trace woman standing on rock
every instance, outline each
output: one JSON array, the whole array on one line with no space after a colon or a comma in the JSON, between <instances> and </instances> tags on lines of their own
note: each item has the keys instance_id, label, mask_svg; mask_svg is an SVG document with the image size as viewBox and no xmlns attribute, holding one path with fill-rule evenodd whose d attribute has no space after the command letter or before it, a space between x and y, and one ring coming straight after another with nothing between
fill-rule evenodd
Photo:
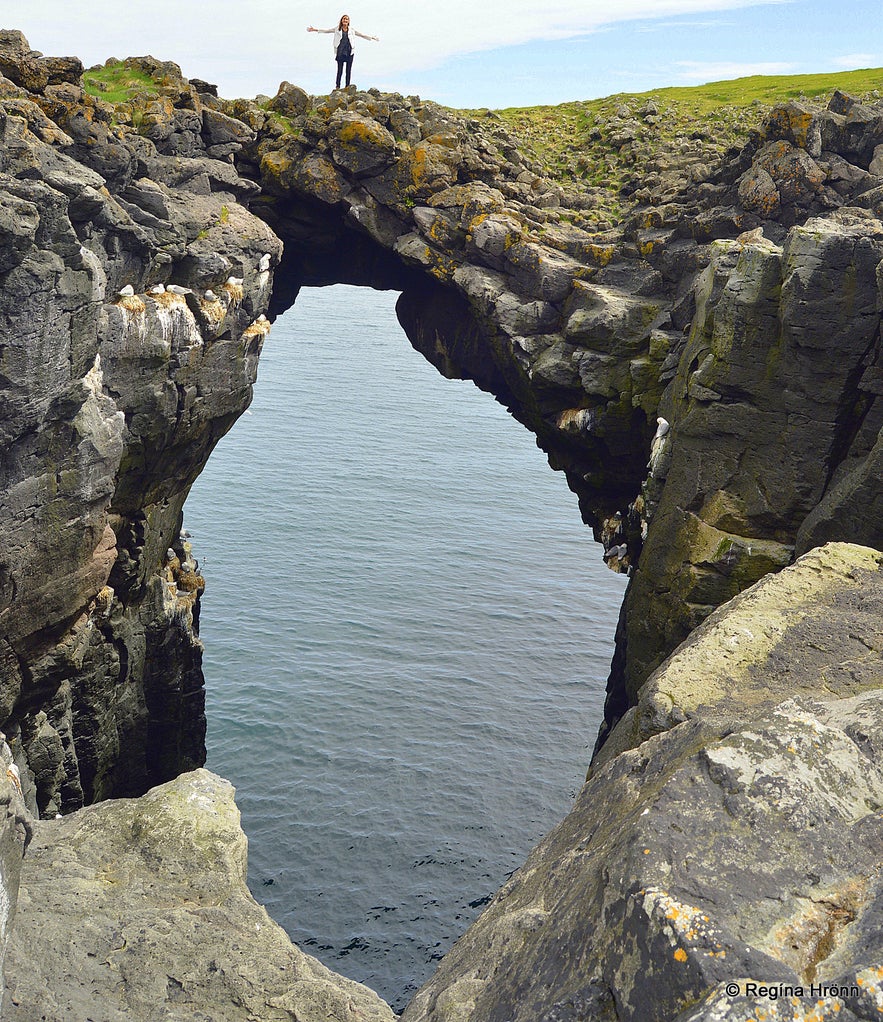
<instances>
[{"instance_id":1,"label":"woman standing on rock","mask_svg":"<svg viewBox=\"0 0 883 1022\"><path fill-rule=\"evenodd\" d=\"M349 15L343 14L336 28L318 29L312 26L308 27L307 31L311 32L334 33L333 46L334 54L337 65L336 88L340 88L342 73L345 65L346 71L345 85L350 86L354 49L350 36L354 35L369 41L379 41L379 37L363 34L351 28Z\"/></svg>"}]
</instances>

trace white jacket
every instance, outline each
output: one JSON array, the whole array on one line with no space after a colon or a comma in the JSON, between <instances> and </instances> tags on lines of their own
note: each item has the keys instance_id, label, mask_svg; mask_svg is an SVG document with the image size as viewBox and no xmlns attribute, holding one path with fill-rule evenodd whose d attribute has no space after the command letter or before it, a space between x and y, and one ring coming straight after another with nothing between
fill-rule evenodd
<instances>
[{"instance_id":1,"label":"white jacket","mask_svg":"<svg viewBox=\"0 0 883 1022\"><path fill-rule=\"evenodd\" d=\"M344 34L337 26L329 29L316 29L315 31L323 33L333 33L333 54L336 59L338 47ZM349 31L351 51L354 53L355 49L353 36L357 36L366 40L374 40L375 37L361 33L355 30L351 24L348 31Z\"/></svg>"}]
</instances>

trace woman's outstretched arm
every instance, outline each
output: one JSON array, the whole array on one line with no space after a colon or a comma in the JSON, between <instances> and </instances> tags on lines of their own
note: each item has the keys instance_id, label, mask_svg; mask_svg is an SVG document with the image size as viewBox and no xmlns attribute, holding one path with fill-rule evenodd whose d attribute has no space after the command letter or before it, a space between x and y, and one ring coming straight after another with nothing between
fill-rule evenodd
<instances>
[{"instance_id":1,"label":"woman's outstretched arm","mask_svg":"<svg viewBox=\"0 0 883 1022\"><path fill-rule=\"evenodd\" d=\"M366 40L373 41L379 41L379 37L375 36L369 35L364 34L353 29L355 35Z\"/></svg>"},{"instance_id":2,"label":"woman's outstretched arm","mask_svg":"<svg viewBox=\"0 0 883 1022\"><path fill-rule=\"evenodd\" d=\"M308 32L333 33L337 30L336 27L325 29L316 28L310 25L307 29Z\"/></svg>"}]
</instances>

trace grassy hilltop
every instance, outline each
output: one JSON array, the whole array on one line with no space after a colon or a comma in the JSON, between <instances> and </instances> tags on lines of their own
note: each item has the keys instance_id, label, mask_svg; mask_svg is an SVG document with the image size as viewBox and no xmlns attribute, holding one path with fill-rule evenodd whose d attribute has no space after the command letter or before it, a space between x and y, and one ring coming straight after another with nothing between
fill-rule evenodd
<instances>
[{"instance_id":1,"label":"grassy hilltop","mask_svg":"<svg viewBox=\"0 0 883 1022\"><path fill-rule=\"evenodd\" d=\"M883 68L828 74L781 76L755 76L691 87L669 87L642 93L621 93L595 100L570 102L558 105L485 111L463 111L473 116L498 117L514 136L523 152L537 162L545 174L564 183L580 182L609 196L596 193L602 214L615 218L621 200L633 195L640 200L642 189L652 189L664 172L676 165L697 181L703 180L707 167L732 147L741 147L772 106L783 101L804 99L826 104L836 89L867 100L883 94Z\"/></svg>"}]
</instances>

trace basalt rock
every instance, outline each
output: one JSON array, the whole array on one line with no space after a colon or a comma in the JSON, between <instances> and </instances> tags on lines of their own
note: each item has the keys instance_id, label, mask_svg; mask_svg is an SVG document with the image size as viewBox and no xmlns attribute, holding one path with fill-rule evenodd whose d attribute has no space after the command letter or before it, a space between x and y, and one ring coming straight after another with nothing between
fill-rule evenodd
<instances>
[{"instance_id":1,"label":"basalt rock","mask_svg":"<svg viewBox=\"0 0 883 1022\"><path fill-rule=\"evenodd\" d=\"M287 82L268 112L239 101L228 108L256 128L255 140L236 155L237 167L263 184L262 214L287 244L273 307L289 305L299 286L340 280L402 289L397 314L412 343L446 376L470 378L494 395L534 433L554 468L562 469L612 568L632 574L617 640L604 735L634 700L652 671L714 608L817 542L838 539L883 545L875 496L883 410L878 402L883 248L878 148L883 142L883 108L837 96L829 109L792 101L773 110L747 143L677 195L646 189L618 230L598 234L561 205L554 186L520 155L499 123L489 118L466 119L415 98L348 90L292 107ZM669 426L655 453L650 446L660 416ZM284 127L271 112L284 106L291 118Z\"/></svg>"},{"instance_id":2,"label":"basalt rock","mask_svg":"<svg viewBox=\"0 0 883 1022\"><path fill-rule=\"evenodd\" d=\"M104 1022L175 1020L179 1022L244 1022L247 1018L269 1022L393 1022L393 1012L369 989L335 974L298 949L249 894L246 884L246 843L229 783L201 769L154 789L139 799L108 801L55 821L39 822L23 868L17 924L7 952L7 992L1 1008L5 1022L63 1022L99 1018Z\"/></svg>"},{"instance_id":3,"label":"basalt rock","mask_svg":"<svg viewBox=\"0 0 883 1022\"><path fill-rule=\"evenodd\" d=\"M673 691L666 657L720 606L822 542L844 540L882 547L879 475L883 414L880 360L883 263L883 107L838 94L828 110L798 102L777 107L743 147L715 163L685 138L655 180L617 185L618 200L632 203L616 226L592 224L593 191L549 180L493 116L467 118L419 98L350 89L315 98L285 82L274 100L223 102L209 83L186 80L176 65L145 57L123 63L151 83L115 107L85 91L78 60L42 58L18 32L0 35L0 714L27 807L47 818L108 797L134 796L203 762L204 714L198 619L203 577L181 531L183 501L215 444L247 406L268 319L292 304L300 287L339 281L401 290L397 314L410 340L445 376L469 378L507 406L564 474L611 567L632 575L619 626L600 755L572 816L544 843L408 1010L408 1019L703 1019L753 1010L746 987L727 1005L717 984L734 970L791 986L825 977L876 992L873 842L879 839L878 643L858 613L871 666L826 600L814 628L850 648L849 670L837 672L829 642L807 641L829 659L798 685L764 644L747 675ZM868 552L844 558L848 607L879 603L876 563ZM599 135L628 155L660 112L623 106ZM202 984L171 969L165 992L131 977L132 997L179 997ZM761 870L769 900L750 912L736 901ZM842 1019L868 1017L865 994L836 1002ZM13 848L20 823L7 819L3 848ZM714 889L713 857L733 866ZM807 554L799 578L827 571ZM785 841L793 860L771 853Z\"/></svg>"},{"instance_id":4,"label":"basalt rock","mask_svg":"<svg viewBox=\"0 0 883 1022\"><path fill-rule=\"evenodd\" d=\"M709 1022L719 1019L789 1018L827 1022L877 1019L883 991L883 941L879 852L883 838L883 626L883 555L867 548L832 543L738 596L706 621L644 687L641 704L615 729L566 819L534 850L403 1013L402 1022ZM780 996L789 1013L772 1011Z\"/></svg>"},{"instance_id":5,"label":"basalt rock","mask_svg":"<svg viewBox=\"0 0 883 1022\"><path fill-rule=\"evenodd\" d=\"M204 761L203 683L196 620L202 582L189 549L179 538L183 501L214 445L248 405L266 323L258 320L270 301L270 274L257 268L265 251L278 260L282 245L239 201L256 190L229 165L203 154L184 159L162 155L149 138L115 122L113 108L84 94L79 79L34 56L19 33L6 33L0 41L5 68L22 87L23 95L0 102L1 257L0 440L3 485L0 494L0 722L21 761L23 787L32 810L51 816L108 796L133 795ZM221 122L198 118L208 149L221 139ZM30 74L31 65L46 70L44 83Z\"/></svg>"}]
</instances>

